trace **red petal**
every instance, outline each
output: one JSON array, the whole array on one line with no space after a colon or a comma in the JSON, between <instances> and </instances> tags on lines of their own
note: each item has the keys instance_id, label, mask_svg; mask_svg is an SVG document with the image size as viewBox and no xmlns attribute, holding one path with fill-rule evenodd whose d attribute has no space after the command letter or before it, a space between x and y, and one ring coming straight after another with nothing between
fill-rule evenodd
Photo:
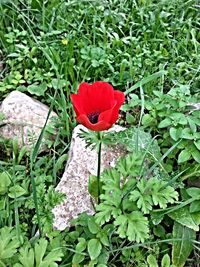
<instances>
[{"instance_id":1,"label":"red petal","mask_svg":"<svg viewBox=\"0 0 200 267\"><path fill-rule=\"evenodd\" d=\"M99 131L108 130L112 125L106 122L102 121L98 121L98 123L94 124L91 123L86 115L80 115L80 116L76 118L78 122L85 126L87 128L94 131Z\"/></svg>"},{"instance_id":2,"label":"red petal","mask_svg":"<svg viewBox=\"0 0 200 267\"><path fill-rule=\"evenodd\" d=\"M119 91L115 91L114 93L115 101L116 101L114 106L110 109L103 112L99 115L99 121L101 121L101 120L111 124L112 125L117 121L119 114L119 110L121 106L124 102L125 98L123 93Z\"/></svg>"},{"instance_id":3,"label":"red petal","mask_svg":"<svg viewBox=\"0 0 200 267\"><path fill-rule=\"evenodd\" d=\"M101 112L111 108L114 104L114 90L112 86L108 83L107 82L103 82L97 81L97 82L92 83L88 90L88 96L90 100L91 111L96 112Z\"/></svg>"},{"instance_id":4,"label":"red petal","mask_svg":"<svg viewBox=\"0 0 200 267\"><path fill-rule=\"evenodd\" d=\"M79 96L75 94L72 94L70 95L71 99L76 115L79 116L81 114L85 113L84 109L83 108L82 100Z\"/></svg>"},{"instance_id":5,"label":"red petal","mask_svg":"<svg viewBox=\"0 0 200 267\"><path fill-rule=\"evenodd\" d=\"M91 86L91 85L85 82L84 82L80 84L79 87L77 96L79 97L79 100L84 111L85 112L81 112L84 113L88 114L94 111L92 108L91 104L91 100L88 93Z\"/></svg>"},{"instance_id":6,"label":"red petal","mask_svg":"<svg viewBox=\"0 0 200 267\"><path fill-rule=\"evenodd\" d=\"M124 103L125 99L125 97L124 93L118 90L115 90L114 93L114 98L120 106Z\"/></svg>"}]
</instances>

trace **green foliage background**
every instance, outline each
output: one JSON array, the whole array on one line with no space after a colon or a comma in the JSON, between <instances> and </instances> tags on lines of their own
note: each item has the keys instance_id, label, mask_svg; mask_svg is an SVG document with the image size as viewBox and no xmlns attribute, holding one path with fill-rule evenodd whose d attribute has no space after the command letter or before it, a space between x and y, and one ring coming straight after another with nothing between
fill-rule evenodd
<instances>
[{"instance_id":1,"label":"green foliage background","mask_svg":"<svg viewBox=\"0 0 200 267\"><path fill-rule=\"evenodd\" d=\"M48 153L39 153L42 136L54 133L53 127L48 126L43 132L31 154L25 147L19 148L16 140L11 141L3 140L0 136L0 266L16 267L93 266L103 267L108 266L164 267L199 266L199 256L200 192L199 186L200 164L200 111L197 107L200 102L200 14L199 0L159 0L60 0L29 0L23 1L0 0L0 102L12 91L18 90L27 94L50 106L60 117L54 124L58 130L55 142L47 141ZM103 173L101 202L94 217L83 214L74 222L75 226L60 233L52 228L53 217L51 211L54 206L62 200L63 196L55 191L55 187L62 175L73 129L76 124L69 95L77 90L79 83L83 81L92 82L98 80L108 81L115 87L125 92L127 98L118 123L129 128L126 132L108 136L108 143L121 145L130 153L127 157L119 161L117 167ZM4 126L3 117L0 113L0 127ZM37 236L39 230L43 233L41 237Z\"/></svg>"}]
</instances>

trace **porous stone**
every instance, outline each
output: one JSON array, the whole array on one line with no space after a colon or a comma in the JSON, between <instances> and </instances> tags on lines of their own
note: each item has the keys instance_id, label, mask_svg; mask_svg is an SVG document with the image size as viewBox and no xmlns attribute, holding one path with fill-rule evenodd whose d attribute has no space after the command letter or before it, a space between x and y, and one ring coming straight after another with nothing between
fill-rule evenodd
<instances>
[{"instance_id":1,"label":"porous stone","mask_svg":"<svg viewBox=\"0 0 200 267\"><path fill-rule=\"evenodd\" d=\"M83 125L78 125L73 132L71 144L68 161L66 165L65 171L62 177L60 182L57 187L57 190L65 194L66 196L65 200L60 204L53 209L54 217L54 227L57 229L62 230L69 226L71 220L77 218L82 212L86 212L91 215L94 214L93 202L88 191L88 181L90 175L96 175L97 171L97 151L86 148L86 144L84 140L77 135L81 132L81 130L88 131ZM124 150L118 146L113 147L102 147L102 157L101 172L106 168L113 167L115 166L116 162L121 156L125 154ZM115 131L120 131L125 129L121 127L116 125L110 130Z\"/></svg>"},{"instance_id":2,"label":"porous stone","mask_svg":"<svg viewBox=\"0 0 200 267\"><path fill-rule=\"evenodd\" d=\"M25 94L18 91L12 91L3 101L0 106L0 111L4 116L3 121L0 121L0 125L3 125L0 128L0 136L6 139L10 139L17 138L19 146L26 145L30 147L34 144L38 138L41 131L45 123L49 109L46 105L30 97ZM49 122L53 117L57 117L56 113L51 112Z\"/></svg>"}]
</instances>

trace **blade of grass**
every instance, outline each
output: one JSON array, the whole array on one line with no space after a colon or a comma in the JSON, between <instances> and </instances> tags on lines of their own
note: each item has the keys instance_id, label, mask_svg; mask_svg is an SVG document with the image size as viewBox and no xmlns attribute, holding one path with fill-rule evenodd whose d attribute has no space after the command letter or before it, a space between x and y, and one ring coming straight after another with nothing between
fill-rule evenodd
<instances>
[{"instance_id":1,"label":"blade of grass","mask_svg":"<svg viewBox=\"0 0 200 267\"><path fill-rule=\"evenodd\" d=\"M166 74L166 71L162 70L160 71L159 71L149 76L144 78L140 81L138 82L130 88L125 91L125 95L126 95L138 88L158 78Z\"/></svg>"}]
</instances>

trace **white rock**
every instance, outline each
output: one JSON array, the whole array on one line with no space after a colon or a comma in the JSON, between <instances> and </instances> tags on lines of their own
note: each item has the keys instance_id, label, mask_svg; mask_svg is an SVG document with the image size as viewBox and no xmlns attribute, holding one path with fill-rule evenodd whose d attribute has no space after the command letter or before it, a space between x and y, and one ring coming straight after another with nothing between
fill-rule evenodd
<instances>
[{"instance_id":1,"label":"white rock","mask_svg":"<svg viewBox=\"0 0 200 267\"><path fill-rule=\"evenodd\" d=\"M24 145L31 146L35 143L45 123L49 109L46 105L38 101L33 99L25 94L18 91L13 91L5 98L0 107L0 113L4 113L5 119L2 123L6 125L0 128L0 136L6 139L10 139L17 138L20 146ZM50 119L53 117L57 117L56 113L51 112Z\"/></svg>"},{"instance_id":2,"label":"white rock","mask_svg":"<svg viewBox=\"0 0 200 267\"><path fill-rule=\"evenodd\" d=\"M57 187L57 190L67 195L65 201L54 208L53 211L55 217L54 222L54 227L57 229L62 230L69 226L70 226L70 221L78 216L81 212L86 212L91 215L94 214L94 210L92 200L88 191L88 180L90 175L96 175L97 171L97 154L96 150L92 150L89 148L85 148L86 144L84 140L77 136L81 130L88 131L83 125L78 125L73 132L71 144L68 161L63 175L60 182ZM124 151L117 146L115 147L108 147L102 148L102 167L101 171L106 168L113 167L120 156L124 155L125 151ZM120 131L125 129L119 126L115 126L110 130L115 131Z\"/></svg>"}]
</instances>

